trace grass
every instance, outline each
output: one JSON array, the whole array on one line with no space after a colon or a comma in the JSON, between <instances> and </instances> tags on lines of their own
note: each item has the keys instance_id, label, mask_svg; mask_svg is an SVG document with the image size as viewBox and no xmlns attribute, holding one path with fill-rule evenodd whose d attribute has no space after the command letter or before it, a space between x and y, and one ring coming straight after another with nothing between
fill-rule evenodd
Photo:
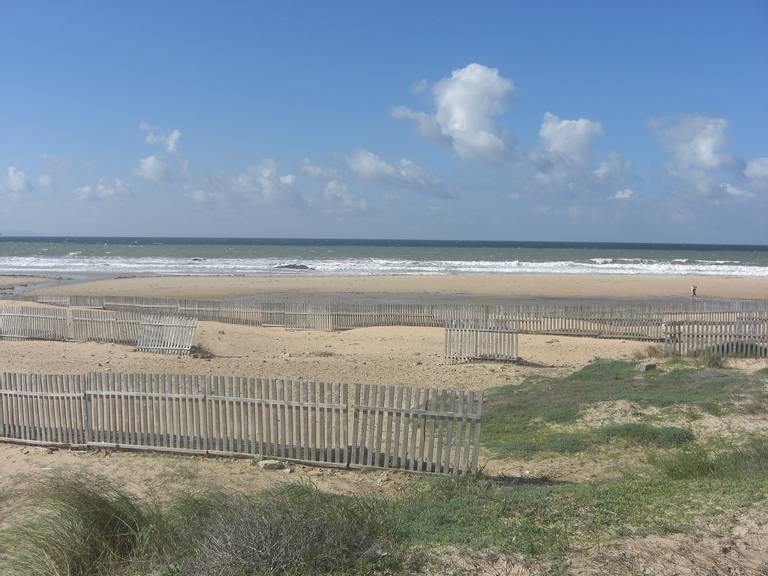
<instances>
[{"instance_id":1,"label":"grass","mask_svg":"<svg viewBox=\"0 0 768 576\"><path fill-rule=\"evenodd\" d=\"M334 495L300 484L287 485L251 496L215 490L197 493L176 492L162 505L152 499L138 498L100 478L87 475L66 475L60 477L46 476L36 480L37 487L26 496L26 516L20 525L3 533L0 542L9 557L6 566L14 576L103 576L121 574L140 574L233 576L365 573L371 567L387 568L398 565L402 557L396 553L397 529L388 504L378 498Z\"/></svg>"},{"instance_id":2,"label":"grass","mask_svg":"<svg viewBox=\"0 0 768 576\"><path fill-rule=\"evenodd\" d=\"M3 534L3 548L10 551L12 572L21 576L27 574L80 576L106 574L112 565L132 560L139 550L146 555L151 546L162 546L155 537L162 518L152 507L141 503L103 480L93 477L65 476L60 478L46 477L38 479L29 499L35 504L27 510L28 518L22 525Z\"/></svg>"},{"instance_id":3,"label":"grass","mask_svg":"<svg viewBox=\"0 0 768 576\"><path fill-rule=\"evenodd\" d=\"M231 576L418 573L424 564L439 557L442 545L467 550L488 550L557 565L583 551L628 537L652 534L694 533L762 500L768 488L768 448L763 438L737 451L708 452L699 447L654 460L656 473L574 484L501 484L489 478L412 478L402 496L391 501L369 495L353 496L325 493L309 485L293 484L251 495L219 491L173 494L162 504L132 496L97 478L72 476L42 480L41 486L57 489L53 492L32 491L25 502L30 515L24 524L3 534L12 574L19 576L194 575Z\"/></svg>"},{"instance_id":4,"label":"grass","mask_svg":"<svg viewBox=\"0 0 768 576\"><path fill-rule=\"evenodd\" d=\"M610 425L576 430L562 430L577 425L586 408L601 402L625 400L641 407L664 408L678 406L687 410L694 408L716 415L753 409L768 403L768 393L759 377L729 370L703 369L680 363L669 370L665 365L656 371L638 372L630 361L596 361L583 369L563 378L530 377L521 384L495 388L488 393L484 414L482 444L495 455L518 457L540 452L566 453L583 451L602 444L620 442L641 446L672 447L687 444L693 439L690 431L684 428L652 425L646 422ZM754 399L751 403L744 403L744 397Z\"/></svg>"},{"instance_id":5,"label":"grass","mask_svg":"<svg viewBox=\"0 0 768 576\"><path fill-rule=\"evenodd\" d=\"M723 414L765 407L768 396L765 387L768 368L751 375L729 370L702 368L679 362L654 372L638 373L630 362L597 362L566 378L530 378L521 385L492 390L485 411L482 442L486 448L504 455L549 451L563 453L578 452L609 444L648 451L648 464L614 478L576 483L495 479L479 477L451 478L414 477L403 484L402 496L387 500L370 494L354 496L326 493L306 484L291 484L249 495L221 490L189 491L197 469L178 464L162 481L178 488L160 500L133 495L100 478L75 474L34 477L23 494L0 490L0 515L12 504L20 520L0 534L0 572L21 576L292 576L333 574L344 575L422 573L425 564L438 561L446 545L464 551L494 551L556 568L581 555L628 538L656 534L696 534L725 528L734 516L765 500L768 489L768 439L756 436L737 448L723 441L719 446L697 444L689 429L646 422L613 423L589 428L575 426L589 406L608 400L627 400L642 406L669 407Z\"/></svg>"},{"instance_id":6,"label":"grass","mask_svg":"<svg viewBox=\"0 0 768 576\"><path fill-rule=\"evenodd\" d=\"M768 476L768 439L757 437L751 440L746 446L734 448L717 453L710 452L699 446L695 446L688 450L670 457L654 457L650 461L668 477L676 479L706 478L723 479L737 479L760 474Z\"/></svg>"}]
</instances>

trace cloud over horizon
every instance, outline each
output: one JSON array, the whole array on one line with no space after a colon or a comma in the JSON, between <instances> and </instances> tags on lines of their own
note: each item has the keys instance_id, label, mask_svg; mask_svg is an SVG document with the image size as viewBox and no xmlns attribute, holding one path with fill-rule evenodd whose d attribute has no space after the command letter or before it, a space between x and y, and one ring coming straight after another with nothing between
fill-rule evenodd
<instances>
[{"instance_id":1,"label":"cloud over horizon","mask_svg":"<svg viewBox=\"0 0 768 576\"><path fill-rule=\"evenodd\" d=\"M443 139L448 142L458 156L467 159L477 159L491 162L499 159L505 153L507 146L494 119L502 113L515 87L512 81L500 75L498 69L472 63L463 68L453 70L450 76L442 78L432 88L435 110L433 114L415 111L403 106L396 106L391 111L392 117L409 119L415 122L421 134L429 138ZM427 88L420 85L422 91Z\"/></svg>"}]
</instances>

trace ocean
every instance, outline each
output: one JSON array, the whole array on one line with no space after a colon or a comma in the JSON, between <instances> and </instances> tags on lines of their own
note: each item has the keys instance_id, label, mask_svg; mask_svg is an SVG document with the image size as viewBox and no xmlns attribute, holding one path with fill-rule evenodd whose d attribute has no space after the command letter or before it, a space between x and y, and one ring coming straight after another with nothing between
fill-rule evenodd
<instances>
[{"instance_id":1,"label":"ocean","mask_svg":"<svg viewBox=\"0 0 768 576\"><path fill-rule=\"evenodd\" d=\"M0 275L62 275L77 277L132 275L243 275L247 276L312 274L317 275L435 275L458 274L628 274L768 276L768 246L537 242L274 239L63 237L0 237Z\"/></svg>"}]
</instances>

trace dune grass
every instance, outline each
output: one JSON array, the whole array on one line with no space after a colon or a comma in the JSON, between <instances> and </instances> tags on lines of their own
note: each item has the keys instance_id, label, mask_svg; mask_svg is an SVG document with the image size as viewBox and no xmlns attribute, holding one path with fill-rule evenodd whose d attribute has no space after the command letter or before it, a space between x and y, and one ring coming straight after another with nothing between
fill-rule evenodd
<instances>
[{"instance_id":1,"label":"dune grass","mask_svg":"<svg viewBox=\"0 0 768 576\"><path fill-rule=\"evenodd\" d=\"M577 424L588 407L602 402L624 400L643 407L664 407L677 406L694 407L711 414L722 415L768 405L768 394L759 376L728 370L700 369L689 365L647 372L638 372L633 363L620 361L597 361L564 378L530 377L521 384L495 388L488 393L484 413L482 444L497 456L519 457L541 452L568 453L584 451L599 445L621 442L626 444L667 448L685 445L693 440L692 434L685 428L655 425L649 422L612 424L568 431L568 427ZM753 399L753 403L744 403L744 397Z\"/></svg>"},{"instance_id":2,"label":"dune grass","mask_svg":"<svg viewBox=\"0 0 768 576\"><path fill-rule=\"evenodd\" d=\"M7 566L15 576L197 575L230 576L417 573L423 565L440 556L442 545L467 550L489 550L557 565L580 550L633 536L695 532L703 526L710 530L721 519L762 500L768 487L768 449L764 439L758 439L740 450L712 453L700 448L680 450L654 461L656 473L574 484L539 483L506 485L489 478L413 478L403 496L391 501L373 496L348 496L323 492L309 485L293 484L251 495L219 491L173 494L161 504L150 498L137 498L91 475L40 479L40 486L57 489L44 495L36 488L26 496L29 515L24 523L1 536L10 557Z\"/></svg>"}]
</instances>

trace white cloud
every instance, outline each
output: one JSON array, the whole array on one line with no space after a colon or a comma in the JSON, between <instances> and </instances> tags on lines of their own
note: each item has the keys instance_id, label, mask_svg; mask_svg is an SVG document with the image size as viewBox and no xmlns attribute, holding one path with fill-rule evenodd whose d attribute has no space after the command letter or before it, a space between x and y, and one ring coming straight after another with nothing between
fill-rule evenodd
<instances>
[{"instance_id":1,"label":"white cloud","mask_svg":"<svg viewBox=\"0 0 768 576\"><path fill-rule=\"evenodd\" d=\"M626 188L614 193L610 198L614 200L630 200L635 197L635 193L632 189Z\"/></svg>"},{"instance_id":2,"label":"white cloud","mask_svg":"<svg viewBox=\"0 0 768 576\"><path fill-rule=\"evenodd\" d=\"M590 159L595 139L603 133L601 123L582 118L577 120L563 120L548 112L544 115L539 131L539 136L544 148L548 151L562 156L577 164L585 165Z\"/></svg>"},{"instance_id":3,"label":"white cloud","mask_svg":"<svg viewBox=\"0 0 768 576\"><path fill-rule=\"evenodd\" d=\"M720 185L721 188L727 195L735 197L744 197L746 198L754 195L750 192L742 189L728 183L724 183Z\"/></svg>"},{"instance_id":4,"label":"white cloud","mask_svg":"<svg viewBox=\"0 0 768 576\"><path fill-rule=\"evenodd\" d=\"M744 175L755 184L759 186L763 185L768 186L768 157L762 157L750 161L747 164L744 171Z\"/></svg>"},{"instance_id":5,"label":"white cloud","mask_svg":"<svg viewBox=\"0 0 768 576\"><path fill-rule=\"evenodd\" d=\"M429 86L429 82L425 79L421 79L413 85L412 90L415 94L419 94L425 91Z\"/></svg>"},{"instance_id":6,"label":"white cloud","mask_svg":"<svg viewBox=\"0 0 768 576\"><path fill-rule=\"evenodd\" d=\"M361 197L349 192L347 185L337 180L331 180L326 186L323 193L324 198L330 203L338 205L346 211L364 211L368 208L367 201Z\"/></svg>"},{"instance_id":7,"label":"white cloud","mask_svg":"<svg viewBox=\"0 0 768 576\"><path fill-rule=\"evenodd\" d=\"M87 185L77 188L75 192L80 200L87 201L108 201L113 200L117 197L126 194L129 189L128 185L122 180L115 178L111 183L101 180L95 185Z\"/></svg>"},{"instance_id":8,"label":"white cloud","mask_svg":"<svg viewBox=\"0 0 768 576\"><path fill-rule=\"evenodd\" d=\"M139 129L147 133L145 140L148 143L154 145L161 145L167 152L172 153L177 152L178 143L182 135L181 131L177 129L173 129L170 133L161 133L157 131L157 127L149 123L142 121L139 125Z\"/></svg>"},{"instance_id":9,"label":"white cloud","mask_svg":"<svg viewBox=\"0 0 768 576\"><path fill-rule=\"evenodd\" d=\"M248 167L246 171L237 177L237 186L239 190L251 199L266 203L270 203L279 199L283 192L294 184L296 178L292 175L279 175L276 162L271 159L266 159L258 164Z\"/></svg>"},{"instance_id":10,"label":"white cloud","mask_svg":"<svg viewBox=\"0 0 768 576\"><path fill-rule=\"evenodd\" d=\"M15 195L29 191L31 188L26 173L14 166L8 166L6 171L5 188L11 195Z\"/></svg>"},{"instance_id":11,"label":"white cloud","mask_svg":"<svg viewBox=\"0 0 768 576\"><path fill-rule=\"evenodd\" d=\"M714 170L733 166L736 159L727 153L727 141L728 120L694 115L685 116L675 123L665 119L654 119L649 122L649 126L654 132L660 142L673 157L678 168L683 170L688 169Z\"/></svg>"},{"instance_id":12,"label":"white cloud","mask_svg":"<svg viewBox=\"0 0 768 576\"><path fill-rule=\"evenodd\" d=\"M402 159L395 164L389 163L370 151L359 149L348 160L348 164L352 172L362 178L370 180L389 180L408 185L413 185L426 188L439 186L440 182L438 178L409 159Z\"/></svg>"},{"instance_id":13,"label":"white cloud","mask_svg":"<svg viewBox=\"0 0 768 576\"><path fill-rule=\"evenodd\" d=\"M301 164L301 171L315 178L326 179L336 179L337 173L335 169L318 165L313 163L306 157Z\"/></svg>"},{"instance_id":14,"label":"white cloud","mask_svg":"<svg viewBox=\"0 0 768 576\"><path fill-rule=\"evenodd\" d=\"M349 158L348 163L351 170L356 174L364 178L373 179L396 175L396 170L394 166L388 163L375 154L365 150L360 149Z\"/></svg>"},{"instance_id":15,"label":"white cloud","mask_svg":"<svg viewBox=\"0 0 768 576\"><path fill-rule=\"evenodd\" d=\"M495 118L502 113L511 94L514 90L514 83L500 75L497 69L474 63L463 68L454 70L449 77L445 77L436 83L433 88L435 111L434 115L417 112L401 106L392 109L391 115L396 118L406 118L416 122L422 134L429 137L439 136L448 141L454 150L460 157L490 161L498 159L506 151L506 145L495 123Z\"/></svg>"},{"instance_id":16,"label":"white cloud","mask_svg":"<svg viewBox=\"0 0 768 576\"><path fill-rule=\"evenodd\" d=\"M450 142L444 135L434 116L428 114L424 112L414 111L404 106L396 106L391 109L390 114L393 118L411 120L417 125L417 129L420 135L426 138L437 140L442 140Z\"/></svg>"},{"instance_id":17,"label":"white cloud","mask_svg":"<svg viewBox=\"0 0 768 576\"><path fill-rule=\"evenodd\" d=\"M50 189L53 184L53 180L51 176L45 174L38 177L36 181L37 181L37 185L44 189Z\"/></svg>"},{"instance_id":18,"label":"white cloud","mask_svg":"<svg viewBox=\"0 0 768 576\"><path fill-rule=\"evenodd\" d=\"M694 115L688 115L675 122L665 119L651 119L648 124L661 144L671 154L672 160L667 166L667 172L675 181L676 190L715 200L723 196L746 196L740 189L729 183L722 183L723 171L741 171L742 161L728 152L728 120Z\"/></svg>"},{"instance_id":19,"label":"white cloud","mask_svg":"<svg viewBox=\"0 0 768 576\"><path fill-rule=\"evenodd\" d=\"M220 194L208 190L198 189L194 189L188 192L187 195L195 204L202 206L208 206L222 203L224 201L224 197Z\"/></svg>"},{"instance_id":20,"label":"white cloud","mask_svg":"<svg viewBox=\"0 0 768 576\"><path fill-rule=\"evenodd\" d=\"M633 170L631 162L622 158L617 152L611 152L604 161L600 162L597 168L593 171L593 175L599 180L604 181L614 181L623 182L633 177Z\"/></svg>"},{"instance_id":21,"label":"white cloud","mask_svg":"<svg viewBox=\"0 0 768 576\"><path fill-rule=\"evenodd\" d=\"M157 183L167 180L169 176L169 172L167 166L156 156L152 155L140 160L135 172L139 177Z\"/></svg>"}]
</instances>

